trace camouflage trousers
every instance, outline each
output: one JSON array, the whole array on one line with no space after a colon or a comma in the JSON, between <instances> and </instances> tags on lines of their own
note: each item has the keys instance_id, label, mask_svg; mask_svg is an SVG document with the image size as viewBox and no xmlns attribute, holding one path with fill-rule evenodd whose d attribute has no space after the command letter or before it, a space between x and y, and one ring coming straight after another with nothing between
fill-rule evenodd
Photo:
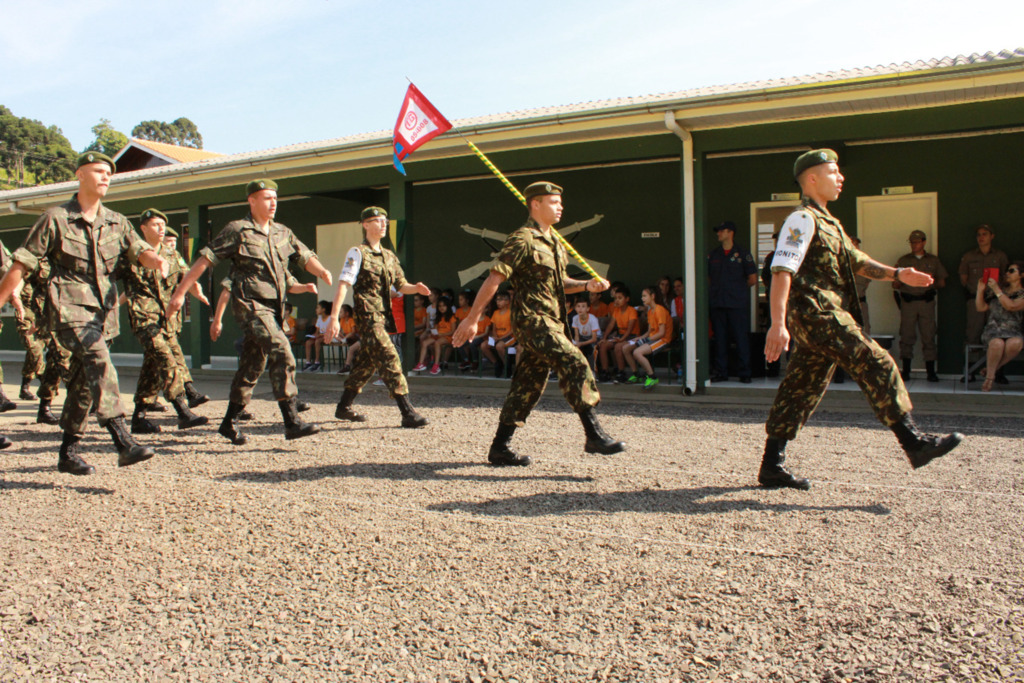
<instances>
[{"instance_id":1,"label":"camouflage trousers","mask_svg":"<svg viewBox=\"0 0 1024 683\"><path fill-rule=\"evenodd\" d=\"M788 316L789 330L796 348L791 356L786 374L780 385L766 424L767 437L788 440L793 440L817 407L827 388L838 364L860 387L879 420L887 426L892 426L912 410L912 404L894 361L888 352L867 336L849 315L847 325L840 322L835 314L825 311L814 315Z\"/></svg>"},{"instance_id":2,"label":"camouflage trousers","mask_svg":"<svg viewBox=\"0 0 1024 683\"><path fill-rule=\"evenodd\" d=\"M59 343L55 335L51 334L46 349L44 370L40 376L40 385L37 395L39 399L52 401L57 395L61 379L68 385L70 380L70 371L71 353Z\"/></svg>"},{"instance_id":3,"label":"camouflage trousers","mask_svg":"<svg viewBox=\"0 0 1024 683\"><path fill-rule=\"evenodd\" d=\"M70 351L71 357L67 393L59 424L67 434L83 434L91 407L96 405L96 416L100 425L104 426L112 419L125 416L125 411L120 396L118 376L109 353L109 344L103 335L102 322L96 321L82 327L59 330L58 335L60 343Z\"/></svg>"},{"instance_id":4,"label":"camouflage trousers","mask_svg":"<svg viewBox=\"0 0 1024 683\"><path fill-rule=\"evenodd\" d=\"M35 328L36 314L30 309L26 308L24 312L24 318L16 323L19 335L26 350L26 354L22 369L22 377L25 382L29 381L42 374L45 363L44 355L46 346L43 334Z\"/></svg>"},{"instance_id":5,"label":"camouflage trousers","mask_svg":"<svg viewBox=\"0 0 1024 683\"><path fill-rule=\"evenodd\" d=\"M599 404L600 396L592 371L584 355L567 337L561 325L543 317L522 323L517 321L513 329L518 345L517 360L511 388L507 396L499 418L500 423L522 425L543 394L551 369L557 373L559 387L572 409L578 414Z\"/></svg>"},{"instance_id":6,"label":"camouflage trousers","mask_svg":"<svg viewBox=\"0 0 1024 683\"><path fill-rule=\"evenodd\" d=\"M184 393L184 378L179 364L184 365L184 358L176 335L165 330L156 325L150 325L139 331L137 336L145 352L135 395L135 403L151 405L161 390L169 401L173 401Z\"/></svg>"},{"instance_id":7,"label":"camouflage trousers","mask_svg":"<svg viewBox=\"0 0 1024 683\"><path fill-rule=\"evenodd\" d=\"M265 313L257 313L240 322L244 336L239 366L232 383L229 400L234 403L246 405L251 401L253 390L264 370L268 368L274 396L279 401L294 398L297 394L297 387L295 381L295 361L289 342L282 329L280 321L273 315Z\"/></svg>"},{"instance_id":8,"label":"camouflage trousers","mask_svg":"<svg viewBox=\"0 0 1024 683\"><path fill-rule=\"evenodd\" d=\"M401 363L398 354L382 321L367 325L359 325L358 330L361 346L357 360L345 383L345 389L359 392L376 370L387 387L391 398L409 393L406 379L402 372Z\"/></svg>"},{"instance_id":9,"label":"camouflage trousers","mask_svg":"<svg viewBox=\"0 0 1024 683\"><path fill-rule=\"evenodd\" d=\"M174 354L175 359L183 384L188 384L194 382L184 356L177 333L174 333L171 338L174 342L171 346L172 353Z\"/></svg>"}]
</instances>

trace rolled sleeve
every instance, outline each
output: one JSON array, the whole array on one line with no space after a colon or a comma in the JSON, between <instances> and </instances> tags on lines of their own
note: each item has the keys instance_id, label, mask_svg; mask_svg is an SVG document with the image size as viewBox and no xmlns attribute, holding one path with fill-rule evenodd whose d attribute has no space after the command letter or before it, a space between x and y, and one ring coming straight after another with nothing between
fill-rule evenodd
<instances>
[{"instance_id":1,"label":"rolled sleeve","mask_svg":"<svg viewBox=\"0 0 1024 683\"><path fill-rule=\"evenodd\" d=\"M408 283L403 270L398 262L397 256L395 259L395 266L394 279L392 285L392 287L399 290L407 285Z\"/></svg>"},{"instance_id":2,"label":"rolled sleeve","mask_svg":"<svg viewBox=\"0 0 1024 683\"><path fill-rule=\"evenodd\" d=\"M868 262L872 260L870 256L864 252L852 246L851 242L849 246L849 251L851 263L854 273L860 272L860 271Z\"/></svg>"},{"instance_id":3,"label":"rolled sleeve","mask_svg":"<svg viewBox=\"0 0 1024 683\"><path fill-rule=\"evenodd\" d=\"M125 252L129 262L133 265L138 265L139 256L146 251L153 251L156 255L156 250L141 238L134 230L129 223L127 226L128 229L125 236L125 240L127 243Z\"/></svg>"},{"instance_id":4,"label":"rolled sleeve","mask_svg":"<svg viewBox=\"0 0 1024 683\"><path fill-rule=\"evenodd\" d=\"M211 262L212 266L215 266L225 259L230 257L237 253L240 236L240 227L234 222L228 224L209 244L200 250L200 255L207 258Z\"/></svg>"},{"instance_id":5,"label":"rolled sleeve","mask_svg":"<svg viewBox=\"0 0 1024 683\"><path fill-rule=\"evenodd\" d=\"M12 260L22 264L30 272L34 272L39 266L40 259L44 258L49 251L56 229L56 223L51 209L45 212L35 223L21 246L15 250L12 256Z\"/></svg>"},{"instance_id":6,"label":"rolled sleeve","mask_svg":"<svg viewBox=\"0 0 1024 683\"><path fill-rule=\"evenodd\" d=\"M491 267L491 272L496 272L508 280L522 260L528 248L525 232L525 228L512 233L506 240L495 262Z\"/></svg>"},{"instance_id":7,"label":"rolled sleeve","mask_svg":"<svg viewBox=\"0 0 1024 683\"><path fill-rule=\"evenodd\" d=\"M310 249L300 240L292 232L290 237L294 251L293 258L299 267L305 269L310 260L317 257L316 253Z\"/></svg>"}]
</instances>

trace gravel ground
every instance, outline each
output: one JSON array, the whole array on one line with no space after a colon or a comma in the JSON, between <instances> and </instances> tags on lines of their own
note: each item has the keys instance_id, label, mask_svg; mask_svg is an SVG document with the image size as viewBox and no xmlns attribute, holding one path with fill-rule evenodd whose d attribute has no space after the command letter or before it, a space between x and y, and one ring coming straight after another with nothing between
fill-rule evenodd
<instances>
[{"instance_id":1,"label":"gravel ground","mask_svg":"<svg viewBox=\"0 0 1024 683\"><path fill-rule=\"evenodd\" d=\"M159 455L146 463L119 471L106 434L92 424L84 448L98 474L80 479L55 472L57 430L35 425L27 408L4 415L2 428L17 444L0 455L0 553L5 569L0 587L0 681L706 681L1024 681L1024 475L1020 422L973 417L921 419L931 431L959 429L970 435L956 452L915 473L891 437L866 414L819 414L789 450L791 468L814 481L811 492L761 490L755 482L766 411L620 403L601 408L605 428L630 444L627 454L610 457L585 455L581 426L560 399L544 401L513 444L536 459L531 468L495 470L484 465L501 398L418 393L413 398L433 423L423 430L399 430L397 410L378 389L360 398L370 421L357 426L332 419L337 392L308 394L324 432L292 443L282 438L278 411L264 392L253 404L250 445L235 449L209 427L178 433L169 414L156 419L166 431L148 439ZM197 410L218 420L224 409L225 382L200 383L219 399Z\"/></svg>"}]
</instances>

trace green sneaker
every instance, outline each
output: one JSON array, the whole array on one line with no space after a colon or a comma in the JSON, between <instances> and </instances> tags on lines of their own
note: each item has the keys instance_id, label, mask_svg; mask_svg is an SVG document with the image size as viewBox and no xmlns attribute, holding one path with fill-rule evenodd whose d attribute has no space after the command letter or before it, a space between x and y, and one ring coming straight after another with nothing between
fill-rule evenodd
<instances>
[{"instance_id":1,"label":"green sneaker","mask_svg":"<svg viewBox=\"0 0 1024 683\"><path fill-rule=\"evenodd\" d=\"M647 377L644 383L644 389L650 389L657 385L660 381L655 377Z\"/></svg>"},{"instance_id":2,"label":"green sneaker","mask_svg":"<svg viewBox=\"0 0 1024 683\"><path fill-rule=\"evenodd\" d=\"M632 374L627 380L627 384L637 384L642 382L643 380L642 376L637 374Z\"/></svg>"}]
</instances>

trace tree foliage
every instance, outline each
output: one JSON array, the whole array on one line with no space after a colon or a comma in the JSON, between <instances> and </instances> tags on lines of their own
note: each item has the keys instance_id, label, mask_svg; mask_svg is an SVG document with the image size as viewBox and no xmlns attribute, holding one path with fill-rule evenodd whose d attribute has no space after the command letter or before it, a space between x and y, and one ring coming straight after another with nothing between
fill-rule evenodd
<instances>
[{"instance_id":1,"label":"tree foliage","mask_svg":"<svg viewBox=\"0 0 1024 683\"><path fill-rule=\"evenodd\" d=\"M143 121L132 129L132 137L152 141L199 149L203 149L203 141L197 127L189 118L180 117L170 123L154 120Z\"/></svg>"},{"instance_id":2,"label":"tree foliage","mask_svg":"<svg viewBox=\"0 0 1024 683\"><path fill-rule=\"evenodd\" d=\"M36 184L59 182L73 178L77 155L70 143L58 127L45 125L37 120L17 116L7 107L0 105L0 165L7 173L7 182L0 181L0 188L5 189L23 186L33 177Z\"/></svg>"},{"instance_id":3,"label":"tree foliage","mask_svg":"<svg viewBox=\"0 0 1024 683\"><path fill-rule=\"evenodd\" d=\"M93 151L97 151L112 157L116 154L128 144L128 140L127 136L114 128L109 119L101 119L99 123L91 128L92 132L96 136L94 140L83 152Z\"/></svg>"}]
</instances>

